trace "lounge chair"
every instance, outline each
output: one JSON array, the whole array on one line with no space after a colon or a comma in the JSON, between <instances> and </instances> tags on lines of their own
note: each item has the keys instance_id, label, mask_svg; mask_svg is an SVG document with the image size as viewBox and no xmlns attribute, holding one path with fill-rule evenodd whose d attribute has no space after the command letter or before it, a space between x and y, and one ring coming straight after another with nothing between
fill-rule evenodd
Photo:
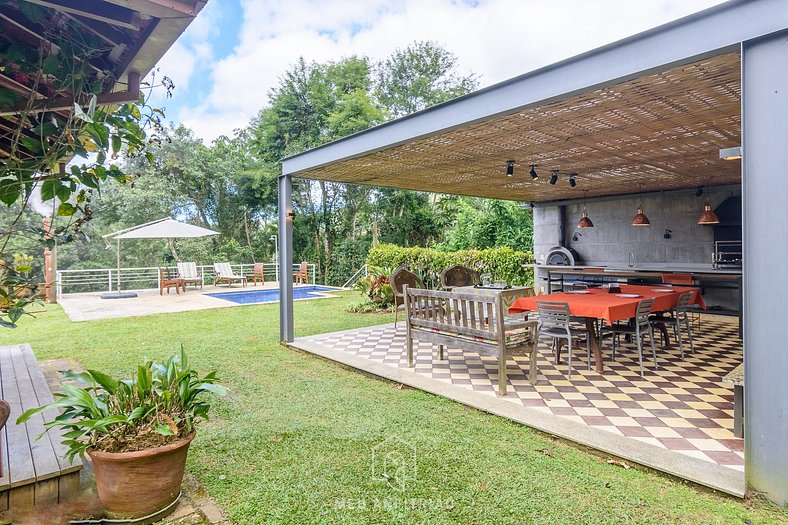
<instances>
[{"instance_id":1,"label":"lounge chair","mask_svg":"<svg viewBox=\"0 0 788 525\"><path fill-rule=\"evenodd\" d=\"M215 275L215 284L218 285L219 283L226 282L230 288L233 282L240 281L242 286L246 287L247 281L246 276L235 274L233 271L229 263L214 263Z\"/></svg>"},{"instance_id":2,"label":"lounge chair","mask_svg":"<svg viewBox=\"0 0 788 525\"><path fill-rule=\"evenodd\" d=\"M177 294L180 294L181 287L185 293L186 284L184 280L176 277L171 276L169 268L159 268L159 281L160 295L162 295L165 288L169 295L170 288L175 287Z\"/></svg>"},{"instance_id":3,"label":"lounge chair","mask_svg":"<svg viewBox=\"0 0 788 525\"><path fill-rule=\"evenodd\" d=\"M309 279L308 276L308 263L305 261L300 263L299 271L293 274L296 283L308 284Z\"/></svg>"},{"instance_id":4,"label":"lounge chair","mask_svg":"<svg viewBox=\"0 0 788 525\"><path fill-rule=\"evenodd\" d=\"M204 282L202 273L199 271L195 262L177 262L178 278L183 280L187 285L190 284L199 285L202 290Z\"/></svg>"}]
</instances>

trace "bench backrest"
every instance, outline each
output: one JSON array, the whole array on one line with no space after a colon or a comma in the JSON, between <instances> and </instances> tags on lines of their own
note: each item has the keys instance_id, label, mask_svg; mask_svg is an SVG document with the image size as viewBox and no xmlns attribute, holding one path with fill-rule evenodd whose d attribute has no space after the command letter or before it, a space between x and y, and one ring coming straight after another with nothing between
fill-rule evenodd
<instances>
[{"instance_id":1,"label":"bench backrest","mask_svg":"<svg viewBox=\"0 0 788 525\"><path fill-rule=\"evenodd\" d=\"M485 339L498 339L498 335L504 331L504 292L497 294L488 294L466 293L411 288L406 285L403 290L408 328L444 331L472 337L479 337Z\"/></svg>"}]
</instances>

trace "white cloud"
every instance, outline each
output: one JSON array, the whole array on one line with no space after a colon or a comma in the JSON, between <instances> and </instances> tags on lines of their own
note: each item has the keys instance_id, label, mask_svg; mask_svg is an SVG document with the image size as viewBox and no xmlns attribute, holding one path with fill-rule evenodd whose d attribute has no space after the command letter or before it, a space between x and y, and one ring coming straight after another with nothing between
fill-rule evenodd
<instances>
[{"instance_id":1,"label":"white cloud","mask_svg":"<svg viewBox=\"0 0 788 525\"><path fill-rule=\"evenodd\" d=\"M634 2L630 0L482 0L478 2L454 0L371 0L364 2L348 0L242 0L243 16L238 44L230 55L211 61L210 41L214 34L210 28L221 0L213 0L208 4L215 11L201 14L189 29L187 42L176 44L163 61L177 82L186 83L195 74L210 75L213 87L203 101L191 107L181 107L174 117L195 130L198 136L210 140L247 124L249 119L267 103L269 93L283 73L302 56L308 61L324 62L356 54L379 60L417 40L434 40L458 56L461 71L479 73L482 86L490 85L717 4L721 0L658 0Z\"/></svg>"}]
</instances>

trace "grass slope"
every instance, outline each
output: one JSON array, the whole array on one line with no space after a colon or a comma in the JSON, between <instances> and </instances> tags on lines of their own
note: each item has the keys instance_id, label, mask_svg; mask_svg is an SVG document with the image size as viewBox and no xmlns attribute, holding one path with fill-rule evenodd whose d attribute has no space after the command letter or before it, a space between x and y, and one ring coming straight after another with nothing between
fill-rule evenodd
<instances>
[{"instance_id":1,"label":"grass slope","mask_svg":"<svg viewBox=\"0 0 788 525\"><path fill-rule=\"evenodd\" d=\"M712 493L654 473L609 465L601 458L501 418L487 415L438 397L379 380L278 344L278 307L273 304L71 324L59 307L49 307L35 319L23 319L18 330L1 330L0 344L30 342L38 358L72 357L87 367L123 376L144 358L163 358L184 344L194 364L205 371L216 368L233 393L217 403L214 420L202 427L192 448L188 466L235 523L342 524L422 523L507 524L544 523L585 524L763 524L788 522L788 511L758 500L742 501ZM305 335L390 322L392 315L345 313L348 306L358 300L352 292L335 299L295 302L296 334ZM400 491L372 478L372 448L389 438L400 438L416 448L417 478Z\"/></svg>"}]
</instances>

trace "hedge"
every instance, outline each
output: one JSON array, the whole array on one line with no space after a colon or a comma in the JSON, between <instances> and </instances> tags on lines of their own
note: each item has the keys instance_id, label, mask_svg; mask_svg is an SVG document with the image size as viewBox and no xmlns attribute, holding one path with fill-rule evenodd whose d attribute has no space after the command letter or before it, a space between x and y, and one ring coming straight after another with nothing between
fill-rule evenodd
<instances>
[{"instance_id":1,"label":"hedge","mask_svg":"<svg viewBox=\"0 0 788 525\"><path fill-rule=\"evenodd\" d=\"M405 266L422 277L428 287L435 288L439 286L439 276L443 270L457 264L462 264L481 273L490 272L495 279L505 279L509 284L533 286L533 266L534 259L532 253L516 251L510 248L492 248L481 250L464 250L451 252L419 247L402 247L391 244L382 244L369 251L366 262L371 266L393 269L399 266Z\"/></svg>"}]
</instances>

